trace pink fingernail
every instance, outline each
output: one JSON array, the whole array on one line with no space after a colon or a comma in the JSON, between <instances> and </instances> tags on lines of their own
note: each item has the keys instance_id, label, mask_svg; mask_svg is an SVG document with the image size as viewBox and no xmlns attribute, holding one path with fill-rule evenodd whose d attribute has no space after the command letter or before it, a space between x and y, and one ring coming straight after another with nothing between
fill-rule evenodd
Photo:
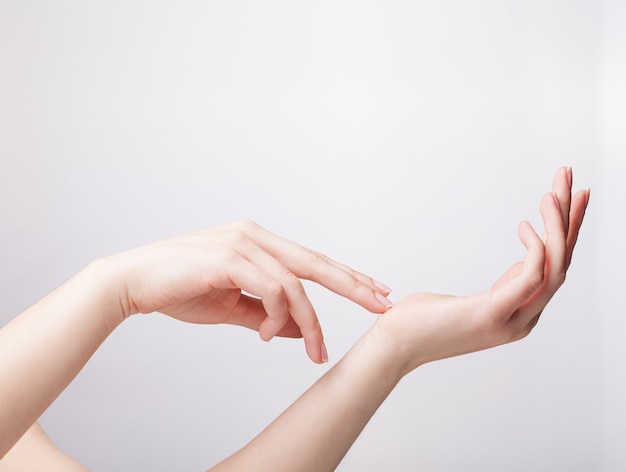
<instances>
[{"instance_id":1,"label":"pink fingernail","mask_svg":"<svg viewBox=\"0 0 626 472\"><path fill-rule=\"evenodd\" d=\"M373 280L374 285L382 292L386 294L388 294L392 291L390 288L383 284L375 280Z\"/></svg>"},{"instance_id":2,"label":"pink fingernail","mask_svg":"<svg viewBox=\"0 0 626 472\"><path fill-rule=\"evenodd\" d=\"M321 351L321 358L323 363L327 363L328 361L328 356L327 349L324 342L322 340Z\"/></svg>"},{"instance_id":3,"label":"pink fingernail","mask_svg":"<svg viewBox=\"0 0 626 472\"><path fill-rule=\"evenodd\" d=\"M560 202L557 194L555 193L557 192L553 192L553 194L554 200L556 205L560 212L561 209Z\"/></svg>"},{"instance_id":4,"label":"pink fingernail","mask_svg":"<svg viewBox=\"0 0 626 472\"><path fill-rule=\"evenodd\" d=\"M376 297L381 304L386 308L390 308L393 304L392 302L378 292L375 292Z\"/></svg>"}]
</instances>

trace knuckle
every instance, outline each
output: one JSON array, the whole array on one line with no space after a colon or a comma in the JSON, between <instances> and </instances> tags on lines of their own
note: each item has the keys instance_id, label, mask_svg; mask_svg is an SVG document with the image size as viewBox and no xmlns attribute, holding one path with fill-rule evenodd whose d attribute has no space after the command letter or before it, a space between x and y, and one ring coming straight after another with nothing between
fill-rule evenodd
<instances>
[{"instance_id":1,"label":"knuckle","mask_svg":"<svg viewBox=\"0 0 626 472\"><path fill-rule=\"evenodd\" d=\"M241 245L249 239L246 233L242 230L238 228L233 228L226 232L225 236L229 243L233 245Z\"/></svg>"},{"instance_id":2,"label":"knuckle","mask_svg":"<svg viewBox=\"0 0 626 472\"><path fill-rule=\"evenodd\" d=\"M285 295L284 287L277 281L273 279L268 279L266 287L267 292L267 296L273 297L280 298L284 297Z\"/></svg>"},{"instance_id":3,"label":"knuckle","mask_svg":"<svg viewBox=\"0 0 626 472\"><path fill-rule=\"evenodd\" d=\"M257 223L249 219L241 219L236 221L231 225L235 228L239 230L244 232L247 231L251 231L258 227Z\"/></svg>"},{"instance_id":4,"label":"knuckle","mask_svg":"<svg viewBox=\"0 0 626 472\"><path fill-rule=\"evenodd\" d=\"M298 277L296 277L292 272L287 272L285 278L284 284L288 290L296 292L300 294L304 293L304 288Z\"/></svg>"},{"instance_id":5,"label":"knuckle","mask_svg":"<svg viewBox=\"0 0 626 472\"><path fill-rule=\"evenodd\" d=\"M324 255L320 253L313 251L309 251L309 257L310 262L308 265L308 270L304 273L304 278L314 280L323 278L327 272L328 268L328 258Z\"/></svg>"},{"instance_id":6,"label":"knuckle","mask_svg":"<svg viewBox=\"0 0 626 472\"><path fill-rule=\"evenodd\" d=\"M319 252L314 251L310 251L310 255L312 260L314 264L319 265L326 264L329 262L329 258L325 255Z\"/></svg>"},{"instance_id":7,"label":"knuckle","mask_svg":"<svg viewBox=\"0 0 626 472\"><path fill-rule=\"evenodd\" d=\"M321 332L321 326L317 316L314 316L308 328L310 332L311 331L316 332Z\"/></svg>"},{"instance_id":8,"label":"knuckle","mask_svg":"<svg viewBox=\"0 0 626 472\"><path fill-rule=\"evenodd\" d=\"M309 315L298 321L300 328L307 333L316 333L321 332L321 326L318 318L314 311L311 309Z\"/></svg>"},{"instance_id":9,"label":"knuckle","mask_svg":"<svg viewBox=\"0 0 626 472\"><path fill-rule=\"evenodd\" d=\"M239 259L240 257L239 253L231 247L225 246L221 253L221 260L224 265L228 267L228 266L233 265L235 261Z\"/></svg>"}]
</instances>

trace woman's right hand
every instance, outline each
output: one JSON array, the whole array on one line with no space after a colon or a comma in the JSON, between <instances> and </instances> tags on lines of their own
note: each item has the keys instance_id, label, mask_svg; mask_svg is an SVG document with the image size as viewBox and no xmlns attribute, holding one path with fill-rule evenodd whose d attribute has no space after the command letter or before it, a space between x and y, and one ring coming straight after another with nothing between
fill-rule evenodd
<instances>
[{"instance_id":1,"label":"woman's right hand","mask_svg":"<svg viewBox=\"0 0 626 472\"><path fill-rule=\"evenodd\" d=\"M258 330L262 339L269 340L274 336L303 337L308 355L316 363L328 360L322 333L315 311L299 279L311 280L359 304L374 313L384 313L391 304L385 297L390 290L370 278L322 255L271 233L253 222L240 221L231 224L179 236L105 258L121 273L120 304L125 317L133 314L157 311L187 322L212 324L221 323L235 324Z\"/></svg>"}]
</instances>

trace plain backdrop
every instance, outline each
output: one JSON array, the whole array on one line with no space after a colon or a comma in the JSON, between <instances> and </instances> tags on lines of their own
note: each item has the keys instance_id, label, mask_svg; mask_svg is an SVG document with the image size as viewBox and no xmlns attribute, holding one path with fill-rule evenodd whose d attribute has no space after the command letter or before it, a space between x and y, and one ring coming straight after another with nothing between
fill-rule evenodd
<instances>
[{"instance_id":1,"label":"plain backdrop","mask_svg":"<svg viewBox=\"0 0 626 472\"><path fill-rule=\"evenodd\" d=\"M94 259L167 236L245 218L369 274L393 288L392 300L422 290L466 295L487 288L505 269L525 255L516 233L518 222L527 218L541 231L538 204L558 166L573 165L576 188L592 187L592 201L567 282L548 307L533 335L518 343L425 366L404 380L381 408L338 469L342 471L553 471L626 470L626 403L624 287L624 176L626 164L626 6L621 0L441 1L66 1L0 0L0 324L4 323ZM115 332L41 420L53 440L93 471L203 470L245 444L339 359L373 322L376 316L308 282L306 287L322 321L331 362L320 367L307 360L301 340L259 341L257 333L234 327L185 325L158 314L133 317Z\"/></svg>"}]
</instances>

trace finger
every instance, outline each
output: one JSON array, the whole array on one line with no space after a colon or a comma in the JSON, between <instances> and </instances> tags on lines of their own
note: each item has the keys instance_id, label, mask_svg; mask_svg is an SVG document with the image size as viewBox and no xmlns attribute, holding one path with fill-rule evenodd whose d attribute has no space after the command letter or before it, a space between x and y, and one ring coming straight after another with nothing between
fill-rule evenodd
<instances>
[{"instance_id":1,"label":"finger","mask_svg":"<svg viewBox=\"0 0 626 472\"><path fill-rule=\"evenodd\" d=\"M570 266L573 253L583 221L590 196L590 190L586 189L578 192L573 196L570 213L570 227L567 236L567 243L566 270Z\"/></svg>"},{"instance_id":2,"label":"finger","mask_svg":"<svg viewBox=\"0 0 626 472\"><path fill-rule=\"evenodd\" d=\"M277 320L276 325L280 323L285 324L290 315L288 301L282 285L277 281L248 260L240 254L233 250L234 255L230 256L224 263L224 271L230 284L229 288L238 288L260 298L264 308L269 317ZM271 333L260 331L261 338L267 341L272 337Z\"/></svg>"},{"instance_id":3,"label":"finger","mask_svg":"<svg viewBox=\"0 0 626 472\"><path fill-rule=\"evenodd\" d=\"M566 269L565 265L567 248L565 231L558 201L554 194L546 194L542 200L540 208L546 231L545 251L546 257L544 279L542 285L516 313L517 323L527 325L541 312L564 281Z\"/></svg>"},{"instance_id":4,"label":"finger","mask_svg":"<svg viewBox=\"0 0 626 472\"><path fill-rule=\"evenodd\" d=\"M258 331L261 325L268 315L260 299L242 294L237 304L226 321L229 324L245 327L253 330ZM292 318L289 318L285 324L276 334L278 337L302 338L301 330Z\"/></svg>"},{"instance_id":5,"label":"finger","mask_svg":"<svg viewBox=\"0 0 626 472\"><path fill-rule=\"evenodd\" d=\"M567 232L564 221L562 217L562 209L560 205L560 200L555 193L544 195L540 205L540 211L543 221L546 234L545 247L546 245L546 273L545 282L551 285L561 285L565 274L565 264L567 248L566 244Z\"/></svg>"},{"instance_id":6,"label":"finger","mask_svg":"<svg viewBox=\"0 0 626 472\"><path fill-rule=\"evenodd\" d=\"M386 296L390 294L392 290L387 286L377 281L371 277L357 271L342 263L333 260L325 256L329 263L334 265L340 269L352 275L357 279L372 289L384 296Z\"/></svg>"},{"instance_id":7,"label":"finger","mask_svg":"<svg viewBox=\"0 0 626 472\"><path fill-rule=\"evenodd\" d=\"M278 260L294 274L298 277L316 282L328 289L357 303L372 312L383 313L393 304L383 296L387 287L382 288L372 279L342 265L321 254L305 248L291 241L276 235L253 223L245 222L244 226L247 233L258 245Z\"/></svg>"},{"instance_id":8,"label":"finger","mask_svg":"<svg viewBox=\"0 0 626 472\"><path fill-rule=\"evenodd\" d=\"M543 282L545 258L545 247L542 241L528 221L520 223L518 231L520 239L527 249L527 255L517 275L500 284L496 284L488 293L490 297L493 310L502 318L509 319L515 311L537 291Z\"/></svg>"},{"instance_id":9,"label":"finger","mask_svg":"<svg viewBox=\"0 0 626 472\"><path fill-rule=\"evenodd\" d=\"M315 282L330 290L355 302L374 313L383 313L393 305L386 297L390 290L372 279L335 262L324 255L306 250L302 258L292 259L289 263L293 265L293 270L298 276ZM381 285L373 288L372 284Z\"/></svg>"},{"instance_id":10,"label":"finger","mask_svg":"<svg viewBox=\"0 0 626 472\"><path fill-rule=\"evenodd\" d=\"M561 167L556 173L553 178L552 185L552 192L556 194L558 199L560 210L561 218L563 222L563 226L565 230L565 234L567 234L569 226L570 209L571 201L571 192L573 175L571 167Z\"/></svg>"},{"instance_id":11,"label":"finger","mask_svg":"<svg viewBox=\"0 0 626 472\"><path fill-rule=\"evenodd\" d=\"M246 258L255 266L261 268L273 280L279 283L287 303L287 312L281 311L274 312L267 310L268 316L260 325L259 332L263 340L269 340L281 330L287 323L291 317L299 327L305 342L305 347L310 357L316 362L321 362L323 355L321 354L323 337L316 313L299 279L276 259L254 243L253 241L240 238L239 249Z\"/></svg>"}]
</instances>

